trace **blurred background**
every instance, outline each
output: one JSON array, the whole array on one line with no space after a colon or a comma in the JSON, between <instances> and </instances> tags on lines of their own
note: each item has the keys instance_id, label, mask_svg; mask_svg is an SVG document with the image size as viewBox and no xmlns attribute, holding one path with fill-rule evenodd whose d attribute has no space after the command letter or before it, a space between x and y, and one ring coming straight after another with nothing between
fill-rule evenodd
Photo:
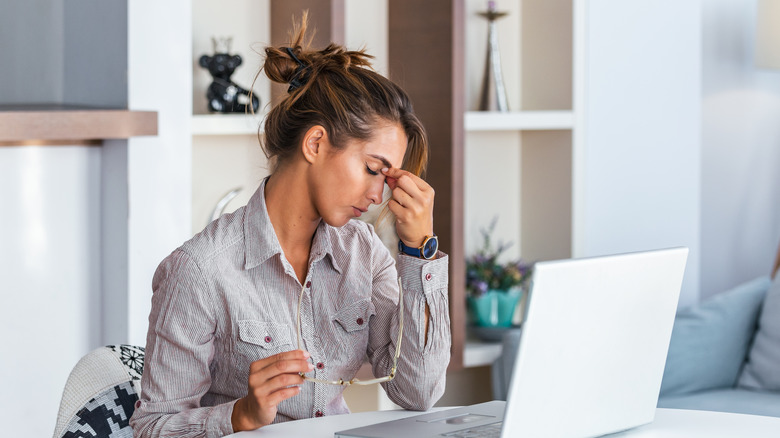
<instances>
[{"instance_id":1,"label":"blurred background","mask_svg":"<svg viewBox=\"0 0 780 438\"><path fill-rule=\"evenodd\" d=\"M760 14L758 0L711 0L632 2L609 0L500 0L495 7L509 14L495 22L509 112L478 111L487 49L487 21L477 13L487 10L487 1L233 0L107 1L87 0L0 0L0 245L0 374L5 395L0 402L0 418L10 436L44 436L52 432L66 377L79 358L96 347L120 342L144 346L153 272L161 259L208 224L215 210L231 211L245 204L269 169L258 143L260 121L279 93L259 71L265 45L283 45L294 14L309 8L320 44L332 40L375 55L375 68L407 89L430 135L432 148L428 179L437 191L436 229L450 257L453 358L443 405L464 404L490 399L490 366L501 347L475 339L469 331L465 302L465 259L481 246L481 231L497 218L494 238L513 243L502 257L531 261L586 256L685 245L691 250L679 307L684 307L770 271L780 236L780 69L778 36L759 32L761 20L780 28L780 17ZM258 114L211 114L206 94L213 77L198 61L215 52L211 38L231 38L229 52L243 58L230 80L260 97ZM129 121L144 111L156 112L156 122L123 132L102 132L112 124L78 112L97 112L118 108ZM350 389L348 402L355 411L390 407L380 393Z\"/></svg>"}]
</instances>

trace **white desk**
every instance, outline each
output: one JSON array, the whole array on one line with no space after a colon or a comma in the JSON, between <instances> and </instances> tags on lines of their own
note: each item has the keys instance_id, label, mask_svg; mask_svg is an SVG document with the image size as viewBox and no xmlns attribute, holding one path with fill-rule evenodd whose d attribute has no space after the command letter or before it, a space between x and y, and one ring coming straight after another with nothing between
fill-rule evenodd
<instances>
[{"instance_id":1,"label":"white desk","mask_svg":"<svg viewBox=\"0 0 780 438\"><path fill-rule=\"evenodd\" d=\"M657 409L655 421L650 424L617 434L609 437L654 438L776 438L780 435L780 418L704 411L668 409ZM336 431L359 427L379 422L388 421L421 413L398 410L372 412L308 419L273 425L250 432L241 432L230 436L237 438L261 437L266 438L286 438L291 437L332 438ZM436 408L431 411L441 410Z\"/></svg>"}]
</instances>

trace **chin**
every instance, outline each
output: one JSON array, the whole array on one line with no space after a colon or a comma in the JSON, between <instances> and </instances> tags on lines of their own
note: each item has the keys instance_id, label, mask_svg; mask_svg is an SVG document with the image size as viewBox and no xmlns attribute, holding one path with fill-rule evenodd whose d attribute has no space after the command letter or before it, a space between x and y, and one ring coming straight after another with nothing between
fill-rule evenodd
<instances>
[{"instance_id":1,"label":"chin","mask_svg":"<svg viewBox=\"0 0 780 438\"><path fill-rule=\"evenodd\" d=\"M333 227L339 228L347 224L352 217L348 216L343 216L339 215L334 217L327 217L323 216L322 219L325 223Z\"/></svg>"}]
</instances>

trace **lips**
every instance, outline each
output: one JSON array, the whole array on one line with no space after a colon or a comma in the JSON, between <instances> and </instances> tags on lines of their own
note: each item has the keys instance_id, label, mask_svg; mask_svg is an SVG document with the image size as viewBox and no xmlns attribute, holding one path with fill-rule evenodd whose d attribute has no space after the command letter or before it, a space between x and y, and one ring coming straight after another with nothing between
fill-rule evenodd
<instances>
[{"instance_id":1,"label":"lips","mask_svg":"<svg viewBox=\"0 0 780 438\"><path fill-rule=\"evenodd\" d=\"M368 210L366 209L360 209L352 206L355 217L359 217Z\"/></svg>"}]
</instances>

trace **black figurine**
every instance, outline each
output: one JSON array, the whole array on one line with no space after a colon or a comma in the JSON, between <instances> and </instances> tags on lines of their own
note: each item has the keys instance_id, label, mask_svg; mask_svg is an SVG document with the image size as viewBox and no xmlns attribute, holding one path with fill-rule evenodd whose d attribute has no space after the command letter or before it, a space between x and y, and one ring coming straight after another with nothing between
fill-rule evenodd
<instances>
[{"instance_id":1,"label":"black figurine","mask_svg":"<svg viewBox=\"0 0 780 438\"><path fill-rule=\"evenodd\" d=\"M212 38L215 52L213 56L203 55L199 61L200 66L208 69L213 78L213 82L209 86L206 94L210 111L224 113L243 113L248 112L247 104L251 101L249 91L232 82L230 77L242 62L242 58L238 55L229 55L231 38L220 40L221 47L216 39ZM259 107L260 101L256 94L252 92L251 99L252 111L256 112Z\"/></svg>"}]
</instances>

